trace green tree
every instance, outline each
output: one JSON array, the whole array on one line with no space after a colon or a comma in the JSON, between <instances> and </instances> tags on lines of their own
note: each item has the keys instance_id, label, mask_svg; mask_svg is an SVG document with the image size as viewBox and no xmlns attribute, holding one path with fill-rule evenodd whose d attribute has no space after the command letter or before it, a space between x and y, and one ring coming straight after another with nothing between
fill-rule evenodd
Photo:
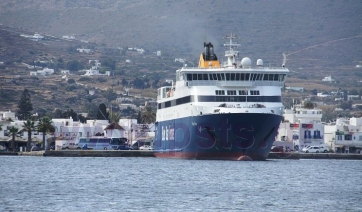
<instances>
[{"instance_id":1,"label":"green tree","mask_svg":"<svg viewBox=\"0 0 362 212\"><path fill-rule=\"evenodd\" d=\"M154 88L158 88L159 86L159 81L160 83L159 79L155 79L152 83L152 87Z\"/></svg>"},{"instance_id":2,"label":"green tree","mask_svg":"<svg viewBox=\"0 0 362 212\"><path fill-rule=\"evenodd\" d=\"M137 123L142 123L141 120L142 122L141 117L141 112L139 110L137 117Z\"/></svg>"},{"instance_id":3,"label":"green tree","mask_svg":"<svg viewBox=\"0 0 362 212\"><path fill-rule=\"evenodd\" d=\"M74 121L77 121L78 120L78 116L76 112L72 109L67 109L69 110L64 111L62 114L61 118L67 118L67 119L71 117Z\"/></svg>"},{"instance_id":4,"label":"green tree","mask_svg":"<svg viewBox=\"0 0 362 212\"><path fill-rule=\"evenodd\" d=\"M35 122L29 119L25 122L24 122L22 131L26 131L28 133L27 146L27 151L30 151L31 145L31 136L33 131L36 131L37 127L35 126Z\"/></svg>"},{"instance_id":5,"label":"green tree","mask_svg":"<svg viewBox=\"0 0 362 212\"><path fill-rule=\"evenodd\" d=\"M144 87L144 81L142 79L138 78L136 78L133 82L134 87L139 89L143 89Z\"/></svg>"},{"instance_id":6,"label":"green tree","mask_svg":"<svg viewBox=\"0 0 362 212\"><path fill-rule=\"evenodd\" d=\"M127 80L123 78L121 82L121 83L123 86L127 86L128 85L128 81Z\"/></svg>"},{"instance_id":7,"label":"green tree","mask_svg":"<svg viewBox=\"0 0 362 212\"><path fill-rule=\"evenodd\" d=\"M304 101L304 108L311 109L315 108L314 107L314 103L310 101L306 101L305 103Z\"/></svg>"},{"instance_id":8,"label":"green tree","mask_svg":"<svg viewBox=\"0 0 362 212\"><path fill-rule=\"evenodd\" d=\"M116 66L116 64L115 60L111 59L107 59L107 60L102 61L102 66L104 66L110 68L111 70L115 70Z\"/></svg>"},{"instance_id":9,"label":"green tree","mask_svg":"<svg viewBox=\"0 0 362 212\"><path fill-rule=\"evenodd\" d=\"M17 110L19 120L24 120L28 119L31 115L31 110L32 112L33 108L31 101L31 97L29 91L26 89L24 89L24 90L19 103L18 104L18 112Z\"/></svg>"},{"instance_id":10,"label":"green tree","mask_svg":"<svg viewBox=\"0 0 362 212\"><path fill-rule=\"evenodd\" d=\"M10 144L11 148L10 147L11 151L15 151L15 138L18 133L19 133L19 129L14 127L15 126L11 126L9 129L9 135L10 135L12 139L11 142L11 146Z\"/></svg>"},{"instance_id":11,"label":"green tree","mask_svg":"<svg viewBox=\"0 0 362 212\"><path fill-rule=\"evenodd\" d=\"M108 114L106 106L103 102L102 104L100 104L98 108L97 115L96 119L99 120L109 120L109 112Z\"/></svg>"},{"instance_id":12,"label":"green tree","mask_svg":"<svg viewBox=\"0 0 362 212\"><path fill-rule=\"evenodd\" d=\"M341 102L340 107L341 108L344 110L351 109L352 109L352 107L353 101L351 100L349 101L345 101Z\"/></svg>"},{"instance_id":13,"label":"green tree","mask_svg":"<svg viewBox=\"0 0 362 212\"><path fill-rule=\"evenodd\" d=\"M359 92L355 89L353 89L349 91L349 95L359 95Z\"/></svg>"},{"instance_id":14,"label":"green tree","mask_svg":"<svg viewBox=\"0 0 362 212\"><path fill-rule=\"evenodd\" d=\"M83 108L83 111L86 111L88 115L87 116L88 119L96 119L97 115L98 107L96 104L90 102L90 103L85 104Z\"/></svg>"},{"instance_id":15,"label":"green tree","mask_svg":"<svg viewBox=\"0 0 362 212\"><path fill-rule=\"evenodd\" d=\"M78 120L82 123L86 123L87 119L81 114L78 114Z\"/></svg>"},{"instance_id":16,"label":"green tree","mask_svg":"<svg viewBox=\"0 0 362 212\"><path fill-rule=\"evenodd\" d=\"M154 111L153 111L151 107L145 107L145 108L141 115L141 123L146 124L154 123L156 119L156 115Z\"/></svg>"},{"instance_id":17,"label":"green tree","mask_svg":"<svg viewBox=\"0 0 362 212\"><path fill-rule=\"evenodd\" d=\"M84 65L78 61L74 60L67 62L66 67L69 71L71 71L75 72L84 68Z\"/></svg>"},{"instance_id":18,"label":"green tree","mask_svg":"<svg viewBox=\"0 0 362 212\"><path fill-rule=\"evenodd\" d=\"M52 113L52 117L55 118L61 118L62 116L62 111L59 109L58 108L54 109L54 111Z\"/></svg>"},{"instance_id":19,"label":"green tree","mask_svg":"<svg viewBox=\"0 0 362 212\"><path fill-rule=\"evenodd\" d=\"M115 90L111 88L108 88L105 93L105 98L109 101L115 100L117 98L117 94L113 91Z\"/></svg>"},{"instance_id":20,"label":"green tree","mask_svg":"<svg viewBox=\"0 0 362 212\"><path fill-rule=\"evenodd\" d=\"M42 132L42 143L41 147L42 149L45 148L45 150L46 150L48 146L46 141L45 139L46 133L53 132L55 132L55 128L52 124L52 122L50 118L46 116L41 119L40 120L37 127L39 132Z\"/></svg>"}]
</instances>

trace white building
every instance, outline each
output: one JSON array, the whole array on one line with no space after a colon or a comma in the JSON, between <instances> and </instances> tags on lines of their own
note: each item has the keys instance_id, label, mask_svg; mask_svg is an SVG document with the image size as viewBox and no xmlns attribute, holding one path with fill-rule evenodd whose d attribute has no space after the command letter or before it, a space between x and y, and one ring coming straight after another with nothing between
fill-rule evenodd
<instances>
[{"instance_id":1,"label":"white building","mask_svg":"<svg viewBox=\"0 0 362 212\"><path fill-rule=\"evenodd\" d=\"M136 105L132 104L120 104L118 105L120 110L127 109L129 107L135 110L139 109L138 108Z\"/></svg>"},{"instance_id":2,"label":"white building","mask_svg":"<svg viewBox=\"0 0 362 212\"><path fill-rule=\"evenodd\" d=\"M77 48L77 51L81 53L90 53L91 51L91 49Z\"/></svg>"},{"instance_id":3,"label":"white building","mask_svg":"<svg viewBox=\"0 0 362 212\"><path fill-rule=\"evenodd\" d=\"M75 36L73 35L63 35L62 38L68 40L75 40Z\"/></svg>"},{"instance_id":4,"label":"white building","mask_svg":"<svg viewBox=\"0 0 362 212\"><path fill-rule=\"evenodd\" d=\"M300 150L304 147L310 145L322 145L324 142L323 138L324 130L324 126L321 122L322 116L322 110L317 108L311 109L304 108L300 105L296 105L289 109L285 109L283 114L284 122L280 124L276 141L280 141L287 142L284 146L294 146L294 150Z\"/></svg>"},{"instance_id":5,"label":"white building","mask_svg":"<svg viewBox=\"0 0 362 212\"><path fill-rule=\"evenodd\" d=\"M54 74L54 69L44 68L43 70L39 70L35 72L36 71L31 71L30 74L31 76L35 76L39 75L44 76Z\"/></svg>"},{"instance_id":6,"label":"white building","mask_svg":"<svg viewBox=\"0 0 362 212\"><path fill-rule=\"evenodd\" d=\"M317 96L320 97L327 97L331 96L331 95L325 92L321 92L317 93Z\"/></svg>"},{"instance_id":7,"label":"white building","mask_svg":"<svg viewBox=\"0 0 362 212\"><path fill-rule=\"evenodd\" d=\"M304 88L302 87L292 87L288 86L290 87L285 87L286 90L296 91L303 92L304 90Z\"/></svg>"},{"instance_id":8,"label":"white building","mask_svg":"<svg viewBox=\"0 0 362 212\"><path fill-rule=\"evenodd\" d=\"M15 120L16 119L15 114L14 112L8 111L0 111L0 121L13 120Z\"/></svg>"},{"instance_id":9,"label":"white building","mask_svg":"<svg viewBox=\"0 0 362 212\"><path fill-rule=\"evenodd\" d=\"M348 119L344 118L338 118L335 123L325 125L325 133L324 142L331 145L335 152L354 153L360 151L362 148L362 117L357 118L353 118Z\"/></svg>"},{"instance_id":10,"label":"white building","mask_svg":"<svg viewBox=\"0 0 362 212\"><path fill-rule=\"evenodd\" d=\"M87 120L87 123L74 122L71 117L68 119L53 119L53 124L57 130L54 135L56 138L56 148L59 149L63 144L70 143L78 143L81 137L86 137L88 138L96 136L107 137L126 137L129 135L124 129L124 125L122 126L120 121L119 123L123 129L106 130L106 128L109 124L108 120Z\"/></svg>"},{"instance_id":11,"label":"white building","mask_svg":"<svg viewBox=\"0 0 362 212\"><path fill-rule=\"evenodd\" d=\"M347 95L347 100L350 100L361 99L359 95Z\"/></svg>"},{"instance_id":12,"label":"white building","mask_svg":"<svg viewBox=\"0 0 362 212\"><path fill-rule=\"evenodd\" d=\"M335 80L331 77L333 76L327 76L323 78L322 81L325 82L335 82Z\"/></svg>"},{"instance_id":13,"label":"white building","mask_svg":"<svg viewBox=\"0 0 362 212\"><path fill-rule=\"evenodd\" d=\"M2 129L0 132L0 149L3 149L6 145L9 149L10 147L10 141L12 140L12 136L10 134L10 128L13 127L18 128L19 132L15 137L15 148L20 149L20 151L25 151L25 149L27 142L28 138L28 134L26 131L22 131L24 124L25 120L18 120L14 113L10 111L8 112L0 112L1 116L0 124L2 125ZM41 143L43 138L43 136L42 132L39 132L35 130L36 131L32 131L31 136L31 146L33 146ZM45 138L47 139L52 136L46 134ZM36 126L38 125L38 121L35 121L34 124Z\"/></svg>"},{"instance_id":14,"label":"white building","mask_svg":"<svg viewBox=\"0 0 362 212\"><path fill-rule=\"evenodd\" d=\"M93 66L91 69L85 70L86 74L85 72L84 76L92 76L96 75L105 76L110 76L110 71L106 71L105 74L101 74L98 69L93 69Z\"/></svg>"},{"instance_id":15,"label":"white building","mask_svg":"<svg viewBox=\"0 0 362 212\"><path fill-rule=\"evenodd\" d=\"M185 63L186 61L186 59L179 58L175 58L174 62L175 61L176 62Z\"/></svg>"},{"instance_id":16,"label":"white building","mask_svg":"<svg viewBox=\"0 0 362 212\"><path fill-rule=\"evenodd\" d=\"M99 68L101 67L101 62L100 64L99 60L89 60L89 63L94 63L94 65L90 68L92 69L84 70L86 73L85 72L84 76L102 75L100 76L110 76L110 71L106 71L105 74L101 74L98 69Z\"/></svg>"},{"instance_id":17,"label":"white building","mask_svg":"<svg viewBox=\"0 0 362 212\"><path fill-rule=\"evenodd\" d=\"M68 74L69 76L70 72L69 70L68 70L61 70L61 74Z\"/></svg>"}]
</instances>

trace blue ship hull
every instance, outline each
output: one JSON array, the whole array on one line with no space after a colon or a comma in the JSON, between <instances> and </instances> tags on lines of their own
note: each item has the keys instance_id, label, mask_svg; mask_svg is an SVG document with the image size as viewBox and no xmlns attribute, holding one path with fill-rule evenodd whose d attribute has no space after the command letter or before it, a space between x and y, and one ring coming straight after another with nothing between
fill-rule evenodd
<instances>
[{"instance_id":1,"label":"blue ship hull","mask_svg":"<svg viewBox=\"0 0 362 212\"><path fill-rule=\"evenodd\" d=\"M154 153L156 157L169 158L201 159L230 160L242 160L246 159L257 160L266 160L278 130L279 125L281 121L281 116L273 114L262 114L244 113L240 114L231 113L227 114L218 114L195 116L160 122L156 122L156 129L154 147Z\"/></svg>"}]
</instances>

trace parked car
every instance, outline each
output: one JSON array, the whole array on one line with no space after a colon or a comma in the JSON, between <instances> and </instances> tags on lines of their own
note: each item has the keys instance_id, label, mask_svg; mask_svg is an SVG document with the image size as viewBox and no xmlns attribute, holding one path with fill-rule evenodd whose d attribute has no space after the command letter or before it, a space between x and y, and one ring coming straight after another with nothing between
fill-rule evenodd
<instances>
[{"instance_id":1,"label":"parked car","mask_svg":"<svg viewBox=\"0 0 362 212\"><path fill-rule=\"evenodd\" d=\"M134 150L139 150L139 149L138 145L132 145L131 149L132 148Z\"/></svg>"},{"instance_id":2,"label":"parked car","mask_svg":"<svg viewBox=\"0 0 362 212\"><path fill-rule=\"evenodd\" d=\"M329 151L329 149L328 148L323 146L319 146L320 152L323 153L328 153Z\"/></svg>"},{"instance_id":3,"label":"parked car","mask_svg":"<svg viewBox=\"0 0 362 212\"><path fill-rule=\"evenodd\" d=\"M320 149L320 147L318 146L311 146L304 151L302 152L309 153L319 153L324 151L324 149Z\"/></svg>"},{"instance_id":4,"label":"parked car","mask_svg":"<svg viewBox=\"0 0 362 212\"><path fill-rule=\"evenodd\" d=\"M271 151L272 152L284 152L284 150L283 146L272 146Z\"/></svg>"},{"instance_id":5,"label":"parked car","mask_svg":"<svg viewBox=\"0 0 362 212\"><path fill-rule=\"evenodd\" d=\"M117 147L116 150L133 150L133 148L127 145L121 145Z\"/></svg>"},{"instance_id":6,"label":"parked car","mask_svg":"<svg viewBox=\"0 0 362 212\"><path fill-rule=\"evenodd\" d=\"M145 145L143 146L142 146L138 149L141 150L153 150L153 147L151 146Z\"/></svg>"},{"instance_id":7,"label":"parked car","mask_svg":"<svg viewBox=\"0 0 362 212\"><path fill-rule=\"evenodd\" d=\"M302 152L304 152L311 146L309 145L306 146L302 148Z\"/></svg>"},{"instance_id":8,"label":"parked car","mask_svg":"<svg viewBox=\"0 0 362 212\"><path fill-rule=\"evenodd\" d=\"M66 143L62 145L62 149L77 149L78 147L78 145L74 143Z\"/></svg>"},{"instance_id":9,"label":"parked car","mask_svg":"<svg viewBox=\"0 0 362 212\"><path fill-rule=\"evenodd\" d=\"M30 151L39 151L40 149L36 146L32 146Z\"/></svg>"},{"instance_id":10,"label":"parked car","mask_svg":"<svg viewBox=\"0 0 362 212\"><path fill-rule=\"evenodd\" d=\"M52 145L48 147L47 150L55 150L55 146L53 145Z\"/></svg>"}]
</instances>

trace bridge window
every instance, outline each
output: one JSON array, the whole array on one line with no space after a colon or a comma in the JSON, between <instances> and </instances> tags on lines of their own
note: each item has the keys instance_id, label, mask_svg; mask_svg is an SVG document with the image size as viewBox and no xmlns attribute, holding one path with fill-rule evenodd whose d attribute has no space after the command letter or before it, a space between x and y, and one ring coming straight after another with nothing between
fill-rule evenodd
<instances>
[{"instance_id":1,"label":"bridge window","mask_svg":"<svg viewBox=\"0 0 362 212\"><path fill-rule=\"evenodd\" d=\"M197 75L198 74L192 74L192 79L194 80L198 80Z\"/></svg>"},{"instance_id":2,"label":"bridge window","mask_svg":"<svg viewBox=\"0 0 362 212\"><path fill-rule=\"evenodd\" d=\"M239 90L239 95L248 95L248 90Z\"/></svg>"},{"instance_id":3,"label":"bridge window","mask_svg":"<svg viewBox=\"0 0 362 212\"><path fill-rule=\"evenodd\" d=\"M250 90L250 95L260 95L260 94L259 90Z\"/></svg>"},{"instance_id":4,"label":"bridge window","mask_svg":"<svg viewBox=\"0 0 362 212\"><path fill-rule=\"evenodd\" d=\"M215 90L217 96L218 95L225 95L225 91L223 90Z\"/></svg>"},{"instance_id":5,"label":"bridge window","mask_svg":"<svg viewBox=\"0 0 362 212\"><path fill-rule=\"evenodd\" d=\"M227 90L227 95L236 95L236 90Z\"/></svg>"},{"instance_id":6,"label":"bridge window","mask_svg":"<svg viewBox=\"0 0 362 212\"><path fill-rule=\"evenodd\" d=\"M205 80L209 80L208 75L209 74L202 74L202 79Z\"/></svg>"},{"instance_id":7,"label":"bridge window","mask_svg":"<svg viewBox=\"0 0 362 212\"><path fill-rule=\"evenodd\" d=\"M262 80L263 74L258 74L257 79L259 81L261 81Z\"/></svg>"}]
</instances>

